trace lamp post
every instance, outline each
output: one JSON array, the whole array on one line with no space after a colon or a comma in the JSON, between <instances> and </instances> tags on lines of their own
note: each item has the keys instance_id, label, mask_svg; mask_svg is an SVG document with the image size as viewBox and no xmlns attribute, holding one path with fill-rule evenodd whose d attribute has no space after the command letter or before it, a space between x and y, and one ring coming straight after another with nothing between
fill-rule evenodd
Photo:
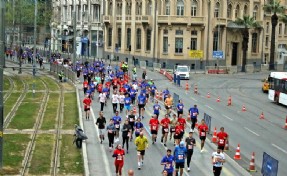
<instances>
[{"instance_id":1,"label":"lamp post","mask_svg":"<svg viewBox=\"0 0 287 176\"><path fill-rule=\"evenodd\" d=\"M35 80L36 71L36 48L37 32L37 0L35 0L35 5L34 9L35 7L34 16L34 47L33 51L34 49L33 54L34 52L33 57L33 77ZM33 88L32 93L33 91L33 98L35 94L35 81L34 79L33 82Z\"/></svg>"},{"instance_id":2,"label":"lamp post","mask_svg":"<svg viewBox=\"0 0 287 176\"><path fill-rule=\"evenodd\" d=\"M75 65L76 59L76 24L77 26L76 21L76 5L75 0L73 0L73 65Z\"/></svg>"}]
</instances>

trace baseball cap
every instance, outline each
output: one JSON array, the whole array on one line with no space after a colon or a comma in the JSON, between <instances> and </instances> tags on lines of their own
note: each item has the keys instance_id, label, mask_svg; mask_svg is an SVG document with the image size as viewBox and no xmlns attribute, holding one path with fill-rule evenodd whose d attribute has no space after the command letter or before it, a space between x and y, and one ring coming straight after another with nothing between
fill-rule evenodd
<instances>
[{"instance_id":1,"label":"baseball cap","mask_svg":"<svg viewBox=\"0 0 287 176\"><path fill-rule=\"evenodd\" d=\"M194 130L192 129L190 129L189 133L194 133Z\"/></svg>"}]
</instances>

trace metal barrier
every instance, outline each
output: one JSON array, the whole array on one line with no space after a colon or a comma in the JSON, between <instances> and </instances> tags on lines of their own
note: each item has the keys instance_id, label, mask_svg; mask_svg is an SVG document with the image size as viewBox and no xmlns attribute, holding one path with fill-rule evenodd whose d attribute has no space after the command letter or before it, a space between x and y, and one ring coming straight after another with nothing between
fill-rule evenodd
<instances>
[{"instance_id":1,"label":"metal barrier","mask_svg":"<svg viewBox=\"0 0 287 176\"><path fill-rule=\"evenodd\" d=\"M227 74L229 69L228 68L227 66L215 66L217 67L213 66L207 66L205 67L206 73L207 74Z\"/></svg>"},{"instance_id":2,"label":"metal barrier","mask_svg":"<svg viewBox=\"0 0 287 176\"><path fill-rule=\"evenodd\" d=\"M146 67L146 62L144 61L140 61L140 65L139 65L141 69L146 69L147 65Z\"/></svg>"},{"instance_id":3,"label":"metal barrier","mask_svg":"<svg viewBox=\"0 0 287 176\"><path fill-rule=\"evenodd\" d=\"M64 67L66 66L56 64L50 63L50 71L56 74L57 77L58 75L62 70L64 73L64 79L66 78L70 80L71 82L75 83L76 81L76 73L72 71L73 70L69 67Z\"/></svg>"},{"instance_id":4,"label":"metal barrier","mask_svg":"<svg viewBox=\"0 0 287 176\"><path fill-rule=\"evenodd\" d=\"M208 127L208 134L210 134L211 126L211 116L207 115L209 114L204 113L204 118L205 122Z\"/></svg>"},{"instance_id":5,"label":"metal barrier","mask_svg":"<svg viewBox=\"0 0 287 176\"><path fill-rule=\"evenodd\" d=\"M152 63L153 65L153 67L155 71L159 71L161 68L161 63Z\"/></svg>"},{"instance_id":6,"label":"metal barrier","mask_svg":"<svg viewBox=\"0 0 287 176\"><path fill-rule=\"evenodd\" d=\"M179 95L175 93L173 95L173 108L176 112L177 110L177 105L179 101Z\"/></svg>"},{"instance_id":7,"label":"metal barrier","mask_svg":"<svg viewBox=\"0 0 287 176\"><path fill-rule=\"evenodd\" d=\"M275 159L269 155L265 152L263 154L263 159L262 163L261 174L264 176L277 176L278 168L278 162L279 164L278 160Z\"/></svg>"}]
</instances>

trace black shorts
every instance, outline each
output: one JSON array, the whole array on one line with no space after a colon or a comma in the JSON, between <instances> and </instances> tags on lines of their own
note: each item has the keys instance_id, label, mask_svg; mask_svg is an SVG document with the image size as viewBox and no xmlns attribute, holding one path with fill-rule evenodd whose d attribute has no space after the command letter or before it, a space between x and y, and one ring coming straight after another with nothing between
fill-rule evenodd
<instances>
[{"instance_id":1,"label":"black shorts","mask_svg":"<svg viewBox=\"0 0 287 176\"><path fill-rule=\"evenodd\" d=\"M145 104L138 104L138 108L141 109L145 107Z\"/></svg>"},{"instance_id":2,"label":"black shorts","mask_svg":"<svg viewBox=\"0 0 287 176\"><path fill-rule=\"evenodd\" d=\"M162 128L162 134L169 133L169 128ZM166 131L164 130L167 129Z\"/></svg>"},{"instance_id":3,"label":"black shorts","mask_svg":"<svg viewBox=\"0 0 287 176\"><path fill-rule=\"evenodd\" d=\"M153 92L151 92L151 96L154 97L155 95L155 93Z\"/></svg>"},{"instance_id":4,"label":"black shorts","mask_svg":"<svg viewBox=\"0 0 287 176\"><path fill-rule=\"evenodd\" d=\"M174 139L181 139L181 138L180 134L176 134L175 132L174 136Z\"/></svg>"},{"instance_id":5,"label":"black shorts","mask_svg":"<svg viewBox=\"0 0 287 176\"><path fill-rule=\"evenodd\" d=\"M146 94L146 98L148 99L149 98L149 94Z\"/></svg>"},{"instance_id":6,"label":"black shorts","mask_svg":"<svg viewBox=\"0 0 287 176\"><path fill-rule=\"evenodd\" d=\"M85 108L84 111L90 111L90 108Z\"/></svg>"},{"instance_id":7,"label":"black shorts","mask_svg":"<svg viewBox=\"0 0 287 176\"><path fill-rule=\"evenodd\" d=\"M166 109L171 109L171 106L165 106Z\"/></svg>"},{"instance_id":8,"label":"black shorts","mask_svg":"<svg viewBox=\"0 0 287 176\"><path fill-rule=\"evenodd\" d=\"M170 127L170 131L171 133L175 132L175 127Z\"/></svg>"},{"instance_id":9,"label":"black shorts","mask_svg":"<svg viewBox=\"0 0 287 176\"><path fill-rule=\"evenodd\" d=\"M218 149L222 149L220 150L224 151L225 146L218 146Z\"/></svg>"},{"instance_id":10,"label":"black shorts","mask_svg":"<svg viewBox=\"0 0 287 176\"><path fill-rule=\"evenodd\" d=\"M181 163L175 163L175 167L176 169L183 168L184 168L184 162L179 162Z\"/></svg>"},{"instance_id":11,"label":"black shorts","mask_svg":"<svg viewBox=\"0 0 287 176\"><path fill-rule=\"evenodd\" d=\"M143 156L145 155L145 150L137 150L138 154L139 154Z\"/></svg>"},{"instance_id":12,"label":"black shorts","mask_svg":"<svg viewBox=\"0 0 287 176\"><path fill-rule=\"evenodd\" d=\"M184 134L184 132L181 132L180 135L181 138L183 138Z\"/></svg>"},{"instance_id":13,"label":"black shorts","mask_svg":"<svg viewBox=\"0 0 287 176\"><path fill-rule=\"evenodd\" d=\"M206 140L206 136L200 136L200 140L203 141L201 140L205 141Z\"/></svg>"},{"instance_id":14,"label":"black shorts","mask_svg":"<svg viewBox=\"0 0 287 176\"><path fill-rule=\"evenodd\" d=\"M158 133L158 131L156 130L151 130L151 134L153 134L157 135Z\"/></svg>"},{"instance_id":15,"label":"black shorts","mask_svg":"<svg viewBox=\"0 0 287 176\"><path fill-rule=\"evenodd\" d=\"M183 114L183 111L178 111L178 114Z\"/></svg>"}]
</instances>

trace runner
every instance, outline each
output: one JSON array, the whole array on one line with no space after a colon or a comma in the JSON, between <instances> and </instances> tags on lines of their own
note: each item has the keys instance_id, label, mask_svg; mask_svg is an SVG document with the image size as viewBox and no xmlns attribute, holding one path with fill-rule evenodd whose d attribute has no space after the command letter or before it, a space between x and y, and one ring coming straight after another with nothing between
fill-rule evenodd
<instances>
[{"instance_id":1,"label":"runner","mask_svg":"<svg viewBox=\"0 0 287 176\"><path fill-rule=\"evenodd\" d=\"M129 94L126 94L124 100L124 106L126 110L126 115L127 117L130 112L131 108L131 97L130 99Z\"/></svg>"},{"instance_id":2,"label":"runner","mask_svg":"<svg viewBox=\"0 0 287 176\"><path fill-rule=\"evenodd\" d=\"M102 92L99 94L98 101L99 101L101 106L100 107L100 111L103 111L104 110L104 106L106 103L106 94Z\"/></svg>"},{"instance_id":3,"label":"runner","mask_svg":"<svg viewBox=\"0 0 287 176\"><path fill-rule=\"evenodd\" d=\"M138 170L140 170L143 165L144 156L145 154L145 150L148 149L148 141L146 137L144 135L143 137L143 132L140 132L140 134L135 140L135 144L137 147L138 163Z\"/></svg>"},{"instance_id":4,"label":"runner","mask_svg":"<svg viewBox=\"0 0 287 176\"><path fill-rule=\"evenodd\" d=\"M126 142L126 150L128 154L129 144L129 139L132 133L132 128L129 123L128 119L126 119L124 124L122 128L122 133L123 145L122 145L124 149L124 145Z\"/></svg>"},{"instance_id":5,"label":"runner","mask_svg":"<svg viewBox=\"0 0 287 176\"><path fill-rule=\"evenodd\" d=\"M159 115L161 109L161 106L159 105L157 100L156 100L154 105L153 106L154 113L157 117L158 119Z\"/></svg>"},{"instance_id":6,"label":"runner","mask_svg":"<svg viewBox=\"0 0 287 176\"><path fill-rule=\"evenodd\" d=\"M157 88L154 83L153 81L151 85L150 86L150 90L151 88L150 93L151 97L151 101L154 102L155 92L156 94ZM152 82L152 79L151 80Z\"/></svg>"},{"instance_id":7,"label":"runner","mask_svg":"<svg viewBox=\"0 0 287 176\"><path fill-rule=\"evenodd\" d=\"M117 110L116 113L114 117L112 119L114 123L116 131L115 129L116 134L115 132L115 138L116 136L115 142L118 142L119 141L119 137L120 125L122 119L119 115L119 113Z\"/></svg>"},{"instance_id":8,"label":"runner","mask_svg":"<svg viewBox=\"0 0 287 176\"><path fill-rule=\"evenodd\" d=\"M90 111L90 107L92 102L90 98L88 97L90 96L86 96L83 101L85 114L86 120L89 120Z\"/></svg>"},{"instance_id":9,"label":"runner","mask_svg":"<svg viewBox=\"0 0 287 176\"><path fill-rule=\"evenodd\" d=\"M139 133L142 132L143 128L143 123L141 122L141 118L139 117L138 116L137 120L134 125L135 132L135 136L137 137L141 134Z\"/></svg>"},{"instance_id":10,"label":"runner","mask_svg":"<svg viewBox=\"0 0 287 176\"><path fill-rule=\"evenodd\" d=\"M190 164L193 153L194 146L196 145L196 142L194 138L193 137L193 132L195 132L191 129L189 133L189 134L188 138L187 136L185 140L187 152L187 168L188 166L187 170L189 173L190 169Z\"/></svg>"},{"instance_id":11,"label":"runner","mask_svg":"<svg viewBox=\"0 0 287 176\"><path fill-rule=\"evenodd\" d=\"M158 132L158 128L160 123L159 122L156 115L153 115L149 122L151 132L152 136L152 143L153 145L156 141L157 136Z\"/></svg>"},{"instance_id":12,"label":"runner","mask_svg":"<svg viewBox=\"0 0 287 176\"><path fill-rule=\"evenodd\" d=\"M115 161L114 163L116 170L116 175L118 176L122 176L122 170L124 163L124 159L125 151L123 150L121 145L119 143L116 147L115 151L114 149L113 157L115 157Z\"/></svg>"},{"instance_id":13,"label":"runner","mask_svg":"<svg viewBox=\"0 0 287 176\"><path fill-rule=\"evenodd\" d=\"M181 141L179 145L176 146L174 150L175 166L176 172L176 176L178 176L178 171L180 171L180 176L184 175L183 174L183 170L186 156L187 152L184 141Z\"/></svg>"},{"instance_id":14,"label":"runner","mask_svg":"<svg viewBox=\"0 0 287 176\"><path fill-rule=\"evenodd\" d=\"M135 125L136 117L134 111L131 111L131 114L129 115L128 116L129 125L132 127L132 131L130 139L131 142L133 138L134 127Z\"/></svg>"},{"instance_id":15,"label":"runner","mask_svg":"<svg viewBox=\"0 0 287 176\"><path fill-rule=\"evenodd\" d=\"M115 130L116 130L114 125L114 121L111 119L109 123L106 128L107 129L109 144L109 148L110 152L112 151L114 140Z\"/></svg>"},{"instance_id":16,"label":"runner","mask_svg":"<svg viewBox=\"0 0 287 176\"><path fill-rule=\"evenodd\" d=\"M177 105L177 116L180 116L178 115L183 114L184 103L183 105L182 100L179 100L178 104Z\"/></svg>"},{"instance_id":17,"label":"runner","mask_svg":"<svg viewBox=\"0 0 287 176\"><path fill-rule=\"evenodd\" d=\"M218 148L222 150L223 152L225 147L226 142L228 139L228 134L224 131L224 127L221 127L220 130L221 131L217 133Z\"/></svg>"},{"instance_id":18,"label":"runner","mask_svg":"<svg viewBox=\"0 0 287 176\"><path fill-rule=\"evenodd\" d=\"M180 123L181 129L181 135L180 133L181 140L183 138L185 129L186 127L186 121L182 116L182 114L180 114L178 118L178 122Z\"/></svg>"},{"instance_id":19,"label":"runner","mask_svg":"<svg viewBox=\"0 0 287 176\"><path fill-rule=\"evenodd\" d=\"M167 137L168 137L169 129L170 120L167 114L166 114L164 118L162 119L160 123L162 127L162 132L161 143L164 143L165 148L166 147Z\"/></svg>"},{"instance_id":20,"label":"runner","mask_svg":"<svg viewBox=\"0 0 287 176\"><path fill-rule=\"evenodd\" d=\"M182 125L181 127L180 122L177 121L175 128L174 139L174 146L179 144L180 141L182 137L181 136L183 130L182 129Z\"/></svg>"},{"instance_id":21,"label":"runner","mask_svg":"<svg viewBox=\"0 0 287 176\"><path fill-rule=\"evenodd\" d=\"M173 100L170 94L168 94L168 96L165 100L165 102L164 100L166 110L168 115L170 115L171 109L173 105Z\"/></svg>"},{"instance_id":22,"label":"runner","mask_svg":"<svg viewBox=\"0 0 287 176\"><path fill-rule=\"evenodd\" d=\"M144 115L144 110L146 102L146 97L142 94L144 93L140 93L140 95L138 97L138 103L139 113L139 117L140 117L144 118L143 113Z\"/></svg>"},{"instance_id":23,"label":"runner","mask_svg":"<svg viewBox=\"0 0 287 176\"><path fill-rule=\"evenodd\" d=\"M214 176L220 176L223 164L225 161L225 156L222 152L222 151L220 147L218 147L216 152L213 152L212 155L213 170Z\"/></svg>"},{"instance_id":24,"label":"runner","mask_svg":"<svg viewBox=\"0 0 287 176\"><path fill-rule=\"evenodd\" d=\"M124 102L125 97L124 92L121 92L119 96L120 109L120 113L122 113L124 107L125 101Z\"/></svg>"},{"instance_id":25,"label":"runner","mask_svg":"<svg viewBox=\"0 0 287 176\"><path fill-rule=\"evenodd\" d=\"M116 113L117 109L117 105L119 102L119 96L116 91L114 91L112 97L113 112Z\"/></svg>"},{"instance_id":26,"label":"runner","mask_svg":"<svg viewBox=\"0 0 287 176\"><path fill-rule=\"evenodd\" d=\"M132 88L130 91L130 96L133 106L135 103L135 101L137 92L135 88L134 87L133 85Z\"/></svg>"},{"instance_id":27,"label":"runner","mask_svg":"<svg viewBox=\"0 0 287 176\"><path fill-rule=\"evenodd\" d=\"M170 140L171 140L173 135L175 131L175 127L177 123L177 119L176 114L173 114L173 116L170 122Z\"/></svg>"},{"instance_id":28,"label":"runner","mask_svg":"<svg viewBox=\"0 0 287 176\"><path fill-rule=\"evenodd\" d=\"M83 83L83 89L85 95L88 88L88 81L85 79Z\"/></svg>"},{"instance_id":29,"label":"runner","mask_svg":"<svg viewBox=\"0 0 287 176\"><path fill-rule=\"evenodd\" d=\"M167 171L167 174L165 175L169 176L173 176L174 168L174 157L175 156L171 155L171 149L167 149L167 153L166 156L163 157L161 161L161 165L164 165L164 171L162 172Z\"/></svg>"},{"instance_id":30,"label":"runner","mask_svg":"<svg viewBox=\"0 0 287 176\"><path fill-rule=\"evenodd\" d=\"M197 122L197 116L199 115L199 111L198 110L197 105L194 105L194 107L192 107L189 109L189 113L192 123L191 127L194 131L195 126Z\"/></svg>"},{"instance_id":31,"label":"runner","mask_svg":"<svg viewBox=\"0 0 287 176\"><path fill-rule=\"evenodd\" d=\"M103 118L103 114L102 110L99 114L99 116L95 124L98 126L99 132L100 141L101 145L104 140L104 131L106 123L106 120L104 116Z\"/></svg>"},{"instance_id":32,"label":"runner","mask_svg":"<svg viewBox=\"0 0 287 176\"><path fill-rule=\"evenodd\" d=\"M206 124L204 118L203 120L202 118L201 123L198 127L199 135L199 137L201 141L201 154L203 151L203 149L206 138L206 132L208 132L208 126Z\"/></svg>"}]
</instances>

